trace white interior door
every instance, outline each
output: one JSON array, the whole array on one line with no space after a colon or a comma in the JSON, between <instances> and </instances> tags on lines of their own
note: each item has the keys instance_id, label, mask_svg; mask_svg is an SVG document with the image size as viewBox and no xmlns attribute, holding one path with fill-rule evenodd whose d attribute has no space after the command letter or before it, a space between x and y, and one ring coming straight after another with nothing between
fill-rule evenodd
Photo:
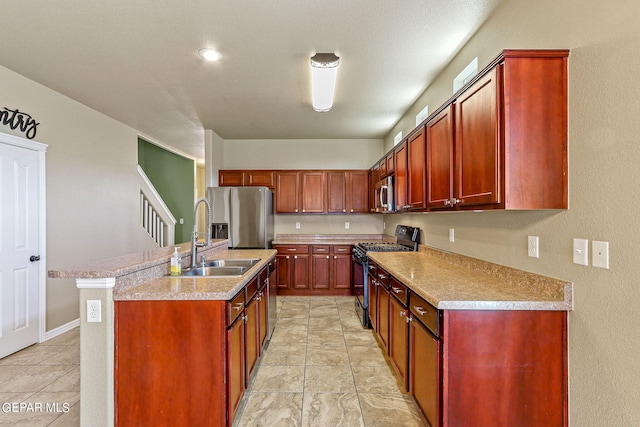
<instances>
[{"instance_id":1,"label":"white interior door","mask_svg":"<svg viewBox=\"0 0 640 427\"><path fill-rule=\"evenodd\" d=\"M44 263L43 254L40 254L41 244L40 228L41 202L41 173L40 152L15 145L3 143L5 136L0 139L0 318L2 325L0 332L0 358L38 342L42 322L40 309L41 285L42 278L40 263Z\"/></svg>"}]
</instances>

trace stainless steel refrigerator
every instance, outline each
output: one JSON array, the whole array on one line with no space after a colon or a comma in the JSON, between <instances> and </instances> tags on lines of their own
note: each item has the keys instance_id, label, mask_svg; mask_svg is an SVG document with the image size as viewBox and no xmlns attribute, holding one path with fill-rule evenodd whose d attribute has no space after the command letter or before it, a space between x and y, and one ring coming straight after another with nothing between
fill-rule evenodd
<instances>
[{"instance_id":1,"label":"stainless steel refrigerator","mask_svg":"<svg viewBox=\"0 0 640 427\"><path fill-rule=\"evenodd\" d=\"M248 249L270 249L274 236L273 193L266 187L208 187L207 192L207 197L211 205L213 213L212 230L212 238L222 238L229 239L229 248Z\"/></svg>"}]
</instances>

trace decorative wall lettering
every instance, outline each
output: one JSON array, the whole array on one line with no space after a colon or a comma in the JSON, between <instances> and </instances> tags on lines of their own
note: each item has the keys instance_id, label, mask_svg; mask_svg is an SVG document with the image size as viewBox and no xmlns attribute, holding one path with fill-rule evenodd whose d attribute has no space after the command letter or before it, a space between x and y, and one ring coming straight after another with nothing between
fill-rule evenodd
<instances>
[{"instance_id":1,"label":"decorative wall lettering","mask_svg":"<svg viewBox=\"0 0 640 427\"><path fill-rule=\"evenodd\" d=\"M33 139L36 135L38 123L32 116L27 113L19 111L18 109L12 110L4 106L4 111L0 111L0 123L6 126L8 125L12 130L18 129L25 134L26 138Z\"/></svg>"}]
</instances>

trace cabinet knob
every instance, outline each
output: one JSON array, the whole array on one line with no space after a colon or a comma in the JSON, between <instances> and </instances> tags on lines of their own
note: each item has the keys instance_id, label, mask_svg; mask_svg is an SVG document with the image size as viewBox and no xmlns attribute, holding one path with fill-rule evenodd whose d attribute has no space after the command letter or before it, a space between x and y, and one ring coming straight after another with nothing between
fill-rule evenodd
<instances>
[{"instance_id":1,"label":"cabinet knob","mask_svg":"<svg viewBox=\"0 0 640 427\"><path fill-rule=\"evenodd\" d=\"M354 211L355 210L351 209L350 212L353 213Z\"/></svg>"},{"instance_id":2,"label":"cabinet knob","mask_svg":"<svg viewBox=\"0 0 640 427\"><path fill-rule=\"evenodd\" d=\"M295 258L293 259L297 259L297 255L293 257Z\"/></svg>"},{"instance_id":3,"label":"cabinet knob","mask_svg":"<svg viewBox=\"0 0 640 427\"><path fill-rule=\"evenodd\" d=\"M343 209L343 212L346 212L346 209Z\"/></svg>"},{"instance_id":4,"label":"cabinet knob","mask_svg":"<svg viewBox=\"0 0 640 427\"><path fill-rule=\"evenodd\" d=\"M298 209L295 209L295 212L298 213Z\"/></svg>"},{"instance_id":5,"label":"cabinet knob","mask_svg":"<svg viewBox=\"0 0 640 427\"><path fill-rule=\"evenodd\" d=\"M305 210L305 209L303 209L302 211L304 214Z\"/></svg>"},{"instance_id":6,"label":"cabinet knob","mask_svg":"<svg viewBox=\"0 0 640 427\"><path fill-rule=\"evenodd\" d=\"M287 254L286 259L290 259L290 256L288 255Z\"/></svg>"},{"instance_id":7,"label":"cabinet knob","mask_svg":"<svg viewBox=\"0 0 640 427\"><path fill-rule=\"evenodd\" d=\"M447 199L447 200L444 201L444 206L449 206L451 205L451 201Z\"/></svg>"},{"instance_id":8,"label":"cabinet knob","mask_svg":"<svg viewBox=\"0 0 640 427\"><path fill-rule=\"evenodd\" d=\"M330 255L329 257L327 254L326 259L330 259Z\"/></svg>"},{"instance_id":9,"label":"cabinet knob","mask_svg":"<svg viewBox=\"0 0 640 427\"><path fill-rule=\"evenodd\" d=\"M337 256L334 256L334 259L337 259Z\"/></svg>"},{"instance_id":10,"label":"cabinet knob","mask_svg":"<svg viewBox=\"0 0 640 427\"><path fill-rule=\"evenodd\" d=\"M402 293L402 289L395 287L392 286L392 289L394 293L398 294Z\"/></svg>"}]
</instances>

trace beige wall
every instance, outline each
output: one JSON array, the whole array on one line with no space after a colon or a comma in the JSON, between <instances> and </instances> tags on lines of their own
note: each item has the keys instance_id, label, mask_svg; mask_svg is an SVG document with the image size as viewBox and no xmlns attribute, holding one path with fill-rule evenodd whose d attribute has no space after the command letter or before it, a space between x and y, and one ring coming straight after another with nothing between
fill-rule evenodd
<instances>
[{"instance_id":1,"label":"beige wall","mask_svg":"<svg viewBox=\"0 0 640 427\"><path fill-rule=\"evenodd\" d=\"M423 215L389 215L385 217L388 233L398 221L423 227L425 243L448 250L571 281L574 285L575 310L570 314L570 417L572 426L640 426L640 369L637 361L640 350L640 319L637 308L640 297L640 266L634 249L640 247L640 234L637 230L639 197L635 187L640 181L640 106L640 81L637 77L640 66L640 5L637 1L549 0L506 0L497 10L388 136L384 146L389 149L398 130L408 131L413 128L415 114L427 103L434 110L451 96L451 79L477 55L481 69L503 48L570 48L569 71L569 180L570 209L566 211L455 213L442 213ZM572 241L575 237L610 242L610 270L572 264ZM537 259L527 257L527 235L540 235L541 257ZM448 228L455 228L456 243L448 243Z\"/></svg>"},{"instance_id":2,"label":"beige wall","mask_svg":"<svg viewBox=\"0 0 640 427\"><path fill-rule=\"evenodd\" d=\"M17 108L30 114L40 123L35 140L48 145L46 157L47 215L47 269L64 268L94 260L153 248L142 228L138 226L137 145L137 134L135 130L124 125L5 68L0 66L0 92L2 96L2 107ZM47 279L46 292L46 331L53 330L79 318L78 290L73 280ZM23 136L6 126L0 126L0 132Z\"/></svg>"}]
</instances>

